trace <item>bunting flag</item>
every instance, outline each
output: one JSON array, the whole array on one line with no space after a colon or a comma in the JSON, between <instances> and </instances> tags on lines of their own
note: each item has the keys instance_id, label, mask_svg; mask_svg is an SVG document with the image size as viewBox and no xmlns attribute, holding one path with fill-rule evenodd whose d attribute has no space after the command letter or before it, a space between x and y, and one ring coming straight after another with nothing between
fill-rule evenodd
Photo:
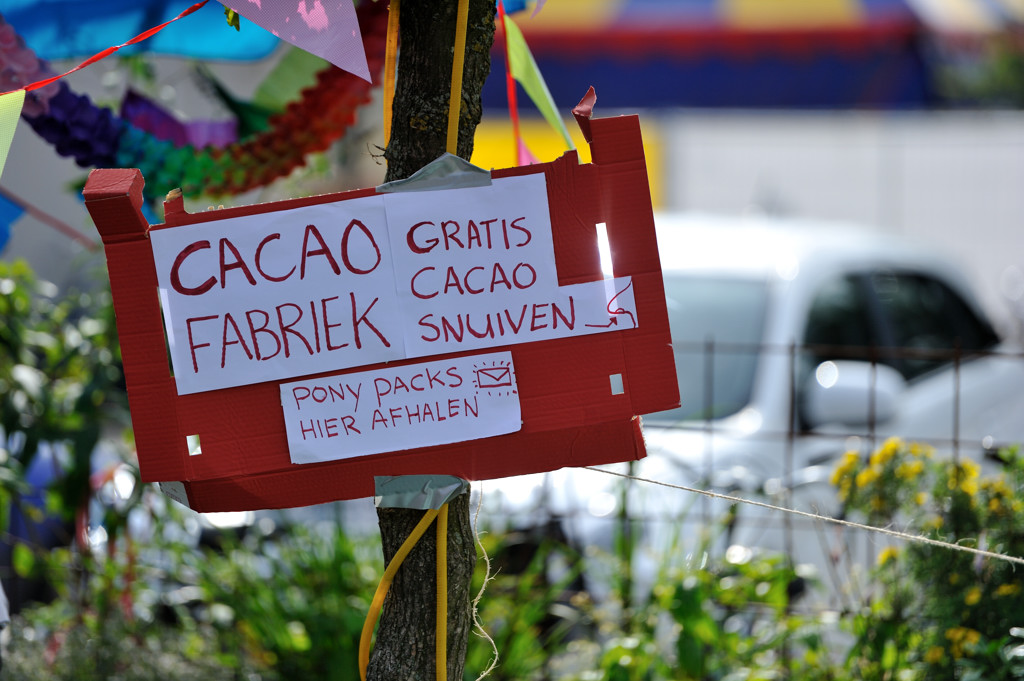
<instances>
[{"instance_id":1,"label":"bunting flag","mask_svg":"<svg viewBox=\"0 0 1024 681\"><path fill-rule=\"evenodd\" d=\"M508 57L509 41L506 40L506 83L510 121L512 126L513 142L516 152L516 166L522 166L531 165L539 162L537 158L531 153L521 135L518 110L516 84L511 67L511 61ZM500 21L507 36L509 19L507 15L503 0L497 0L497 7Z\"/></svg>"},{"instance_id":2,"label":"bunting flag","mask_svg":"<svg viewBox=\"0 0 1024 681\"><path fill-rule=\"evenodd\" d=\"M562 137L568 150L576 148L558 112L549 90L519 28L507 14L504 18L508 64L513 78L520 83L543 117Z\"/></svg>"},{"instance_id":3,"label":"bunting flag","mask_svg":"<svg viewBox=\"0 0 1024 681\"><path fill-rule=\"evenodd\" d=\"M267 3L256 0L228 0L224 4L242 16L265 29L281 39L327 60L336 66L369 82L371 78L354 4L348 0L329 2L326 7L320 0L298 0L297 4L276 0Z\"/></svg>"},{"instance_id":4,"label":"bunting flag","mask_svg":"<svg viewBox=\"0 0 1024 681\"><path fill-rule=\"evenodd\" d=\"M25 98L25 90L20 90L0 96L0 174L2 174L15 131L23 106Z\"/></svg>"},{"instance_id":5,"label":"bunting flag","mask_svg":"<svg viewBox=\"0 0 1024 681\"><path fill-rule=\"evenodd\" d=\"M517 166L526 166L541 163L541 162L530 150L520 136L517 141Z\"/></svg>"}]
</instances>

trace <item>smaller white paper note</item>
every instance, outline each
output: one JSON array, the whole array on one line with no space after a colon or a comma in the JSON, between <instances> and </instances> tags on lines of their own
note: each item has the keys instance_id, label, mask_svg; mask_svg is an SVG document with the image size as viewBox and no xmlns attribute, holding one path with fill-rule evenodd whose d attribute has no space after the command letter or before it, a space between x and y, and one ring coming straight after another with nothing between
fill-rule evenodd
<instances>
[{"instance_id":1,"label":"smaller white paper note","mask_svg":"<svg viewBox=\"0 0 1024 681\"><path fill-rule=\"evenodd\" d=\"M291 461L297 464L314 463L471 440L515 432L521 428L520 403L511 352L505 351L341 375L336 375L281 384L280 389Z\"/></svg>"}]
</instances>

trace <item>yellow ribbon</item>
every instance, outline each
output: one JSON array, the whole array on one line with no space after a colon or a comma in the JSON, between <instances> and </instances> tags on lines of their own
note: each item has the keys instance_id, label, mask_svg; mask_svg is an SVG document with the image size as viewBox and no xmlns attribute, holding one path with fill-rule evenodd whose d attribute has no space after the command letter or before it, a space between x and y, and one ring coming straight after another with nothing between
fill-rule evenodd
<instances>
[{"instance_id":1,"label":"yellow ribbon","mask_svg":"<svg viewBox=\"0 0 1024 681\"><path fill-rule=\"evenodd\" d=\"M437 509L428 509L388 564L373 597L361 634L358 653L359 672L361 681L366 681L366 677L370 653L370 644L374 628L379 617L387 593L400 566L435 518L437 523L436 580L437 581L435 635L435 672L437 681L446 681L447 671L446 661L447 595L447 535L448 503Z\"/></svg>"},{"instance_id":2,"label":"yellow ribbon","mask_svg":"<svg viewBox=\"0 0 1024 681\"><path fill-rule=\"evenodd\" d=\"M447 566L447 543L448 503L441 507L437 518L436 581L437 587L436 591L435 660L436 671L435 676L436 681L446 681L447 668L446 659L446 649L447 637L446 632L448 603Z\"/></svg>"},{"instance_id":3,"label":"yellow ribbon","mask_svg":"<svg viewBox=\"0 0 1024 681\"><path fill-rule=\"evenodd\" d=\"M458 136L468 20L468 0L459 0L450 93L446 148L449 153L457 154ZM391 0L389 7L389 15L387 31L383 92L383 130L385 147L389 144L392 125L393 103L395 88L400 12L400 0Z\"/></svg>"},{"instance_id":4,"label":"yellow ribbon","mask_svg":"<svg viewBox=\"0 0 1024 681\"><path fill-rule=\"evenodd\" d=\"M469 0L459 0L456 29L455 43L451 82L447 136L447 151L452 154L457 154L459 124L465 51L468 19L468 8Z\"/></svg>"},{"instance_id":5,"label":"yellow ribbon","mask_svg":"<svg viewBox=\"0 0 1024 681\"><path fill-rule=\"evenodd\" d=\"M383 95L383 122L384 144L386 148L390 140L393 113L392 109L395 89L397 56L399 33L400 0L391 0L389 7L388 26L387 26L384 80L382 87Z\"/></svg>"}]
</instances>

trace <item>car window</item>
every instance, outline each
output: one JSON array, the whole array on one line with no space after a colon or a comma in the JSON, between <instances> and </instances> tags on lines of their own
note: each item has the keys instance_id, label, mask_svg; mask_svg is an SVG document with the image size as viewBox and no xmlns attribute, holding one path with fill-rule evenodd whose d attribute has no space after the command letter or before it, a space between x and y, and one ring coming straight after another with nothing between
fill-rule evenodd
<instances>
[{"instance_id":1,"label":"car window","mask_svg":"<svg viewBox=\"0 0 1024 681\"><path fill-rule=\"evenodd\" d=\"M966 354L988 348L998 342L998 336L987 322L981 318L948 286L935 278L921 274L890 271L877 271L872 273L850 274L834 278L821 287L814 297L805 327L804 372L825 360L843 359L876 360L894 367L908 380L952 362L957 349Z\"/></svg>"},{"instance_id":2,"label":"car window","mask_svg":"<svg viewBox=\"0 0 1024 681\"><path fill-rule=\"evenodd\" d=\"M879 347L879 341L870 311L869 297L860 278L852 275L847 275L830 279L815 294L809 311L804 334L804 342L808 364L813 367L826 360L847 359L870 360L869 348Z\"/></svg>"},{"instance_id":3,"label":"car window","mask_svg":"<svg viewBox=\"0 0 1024 681\"><path fill-rule=\"evenodd\" d=\"M737 412L750 402L759 352L763 336L768 296L767 282L760 280L668 274L665 280L666 298L682 406L676 409L645 416L645 421L665 424L686 420L724 417Z\"/></svg>"},{"instance_id":4,"label":"car window","mask_svg":"<svg viewBox=\"0 0 1024 681\"><path fill-rule=\"evenodd\" d=\"M986 321L978 317L964 301L943 282L928 276L909 273L879 272L870 276L870 285L878 301L891 346L901 349L902 360L898 367L908 380L953 361L956 349L966 354L988 348L998 342L998 336Z\"/></svg>"}]
</instances>

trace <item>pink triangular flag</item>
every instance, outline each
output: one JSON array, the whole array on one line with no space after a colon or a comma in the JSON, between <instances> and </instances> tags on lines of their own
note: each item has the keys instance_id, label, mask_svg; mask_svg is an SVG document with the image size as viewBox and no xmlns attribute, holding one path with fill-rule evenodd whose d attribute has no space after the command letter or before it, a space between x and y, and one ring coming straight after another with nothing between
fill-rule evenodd
<instances>
[{"instance_id":1,"label":"pink triangular flag","mask_svg":"<svg viewBox=\"0 0 1024 681\"><path fill-rule=\"evenodd\" d=\"M539 159L537 159L529 149L523 140L519 137L518 142L517 166L523 166L532 165L540 163Z\"/></svg>"},{"instance_id":2,"label":"pink triangular flag","mask_svg":"<svg viewBox=\"0 0 1024 681\"><path fill-rule=\"evenodd\" d=\"M319 0L228 0L225 4L242 16L269 31L278 37L306 51L325 59L336 66L369 82L371 79L354 4L350 0L328 1L327 7Z\"/></svg>"}]
</instances>

